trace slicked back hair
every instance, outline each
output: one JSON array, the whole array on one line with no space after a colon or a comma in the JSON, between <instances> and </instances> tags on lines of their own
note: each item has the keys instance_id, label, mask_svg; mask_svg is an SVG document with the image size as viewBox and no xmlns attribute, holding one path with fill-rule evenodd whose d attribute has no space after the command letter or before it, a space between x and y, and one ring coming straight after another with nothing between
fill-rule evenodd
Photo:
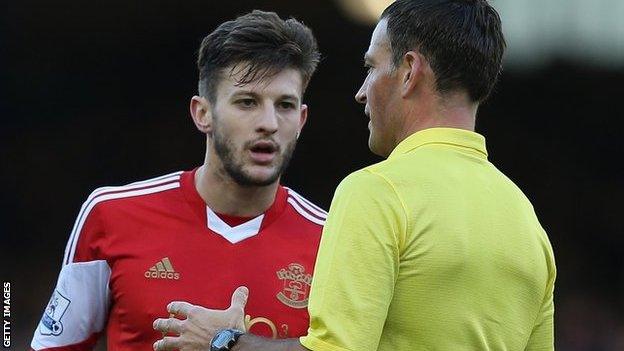
<instances>
[{"instance_id":1,"label":"slicked back hair","mask_svg":"<svg viewBox=\"0 0 624 351\"><path fill-rule=\"evenodd\" d=\"M415 50L422 54L429 62L435 75L437 91L442 94L459 90L465 90L473 102L482 102L489 96L502 70L502 60L506 45L502 30L501 20L495 9L485 0L397 0L384 11L381 18L387 20L387 31L391 45L394 68L398 67L407 51Z\"/></svg>"},{"instance_id":2,"label":"slicked back hair","mask_svg":"<svg viewBox=\"0 0 624 351\"><path fill-rule=\"evenodd\" d=\"M224 71L228 67L232 69L227 73L232 74L239 72L243 73L237 84L241 85L271 77L284 69L291 68L298 70L302 74L304 92L314 72L320 59L320 54L318 50L316 40L309 28L302 23L292 18L285 20L281 19L276 13L256 10L232 20L225 22L203 39L199 51L197 65L199 72L199 94L213 103L216 101L216 89Z\"/></svg>"}]
</instances>

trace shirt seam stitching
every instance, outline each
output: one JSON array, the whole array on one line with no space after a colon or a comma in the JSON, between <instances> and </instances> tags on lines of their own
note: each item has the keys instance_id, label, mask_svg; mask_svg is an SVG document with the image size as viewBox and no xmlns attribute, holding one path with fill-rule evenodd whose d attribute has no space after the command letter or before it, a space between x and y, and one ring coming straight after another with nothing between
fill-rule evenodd
<instances>
[{"instance_id":1,"label":"shirt seam stitching","mask_svg":"<svg viewBox=\"0 0 624 351\"><path fill-rule=\"evenodd\" d=\"M399 201L403 210L403 213L406 224L405 232L403 234L402 242L399 243L399 250L397 259L399 259L401 254L405 248L407 237L407 233L410 232L410 228L411 224L408 217L407 212L408 214L407 208L403 200L393 184L387 177L382 174L371 169L366 169L371 174L377 176L381 179L388 184ZM398 276L398 270L397 273Z\"/></svg>"},{"instance_id":2,"label":"shirt seam stitching","mask_svg":"<svg viewBox=\"0 0 624 351\"><path fill-rule=\"evenodd\" d=\"M429 142L425 142L409 148L404 151L400 151L399 155L405 154L423 146L428 145L435 144L450 145L463 148L469 149L475 151L480 154L486 157L487 159L488 154L482 150L469 146L463 144L450 142L435 141L431 141Z\"/></svg>"}]
</instances>

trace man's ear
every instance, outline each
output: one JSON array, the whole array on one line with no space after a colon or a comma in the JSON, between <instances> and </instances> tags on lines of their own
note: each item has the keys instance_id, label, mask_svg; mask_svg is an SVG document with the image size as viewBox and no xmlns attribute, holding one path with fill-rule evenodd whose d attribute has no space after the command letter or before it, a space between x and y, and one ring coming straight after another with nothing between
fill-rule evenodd
<instances>
[{"instance_id":1,"label":"man's ear","mask_svg":"<svg viewBox=\"0 0 624 351\"><path fill-rule=\"evenodd\" d=\"M212 133L212 109L209 101L205 98L197 95L192 97L189 108L194 123L197 129L203 133L208 134Z\"/></svg>"},{"instance_id":2,"label":"man's ear","mask_svg":"<svg viewBox=\"0 0 624 351\"><path fill-rule=\"evenodd\" d=\"M402 96L407 97L411 95L422 81L426 62L425 58L417 52L413 51L409 51L404 55L401 72L402 74Z\"/></svg>"},{"instance_id":3,"label":"man's ear","mask_svg":"<svg viewBox=\"0 0 624 351\"><path fill-rule=\"evenodd\" d=\"M301 131L303 128L307 120L309 108L308 107L306 104L302 104L301 106L300 115L300 121L299 128L297 132L297 139L299 138Z\"/></svg>"}]
</instances>

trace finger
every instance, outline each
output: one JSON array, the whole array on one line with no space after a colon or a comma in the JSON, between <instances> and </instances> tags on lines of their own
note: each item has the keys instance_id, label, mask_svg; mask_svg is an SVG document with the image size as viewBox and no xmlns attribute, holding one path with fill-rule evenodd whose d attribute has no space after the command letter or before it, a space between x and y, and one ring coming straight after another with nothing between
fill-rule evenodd
<instances>
[{"instance_id":1,"label":"finger","mask_svg":"<svg viewBox=\"0 0 624 351\"><path fill-rule=\"evenodd\" d=\"M153 349L157 351L166 350L172 350L179 349L181 344L180 339L179 337L164 337L163 339L156 341L153 345Z\"/></svg>"},{"instance_id":2,"label":"finger","mask_svg":"<svg viewBox=\"0 0 624 351\"><path fill-rule=\"evenodd\" d=\"M178 319L174 318L160 318L155 320L153 324L153 328L164 333L173 332L179 334L181 330L182 321Z\"/></svg>"},{"instance_id":3,"label":"finger","mask_svg":"<svg viewBox=\"0 0 624 351\"><path fill-rule=\"evenodd\" d=\"M168 312L177 315L184 316L182 317L187 317L191 309L195 306L187 302L179 301L175 301L168 304L167 309Z\"/></svg>"},{"instance_id":4,"label":"finger","mask_svg":"<svg viewBox=\"0 0 624 351\"><path fill-rule=\"evenodd\" d=\"M244 310L247 300L249 292L247 287L243 286L239 286L234 292L232 296L231 303L231 308L240 308Z\"/></svg>"}]
</instances>

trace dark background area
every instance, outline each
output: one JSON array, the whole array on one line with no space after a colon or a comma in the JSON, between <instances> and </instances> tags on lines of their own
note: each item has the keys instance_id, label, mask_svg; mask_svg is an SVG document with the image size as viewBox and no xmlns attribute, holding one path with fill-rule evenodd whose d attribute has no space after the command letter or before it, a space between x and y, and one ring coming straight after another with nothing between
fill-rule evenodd
<instances>
[{"instance_id":1,"label":"dark background area","mask_svg":"<svg viewBox=\"0 0 624 351\"><path fill-rule=\"evenodd\" d=\"M66 241L81 203L95 187L122 184L196 166L203 161L206 140L193 126L188 111L188 101L195 92L197 76L194 63L200 40L220 23L255 8L277 11L282 16L295 16L314 29L324 58L305 95L311 114L284 182L327 209L337 183L348 173L379 160L367 150L367 118L352 98L365 75L362 59L373 27L351 23L333 1L251 1L49 2L28 0L3 2L0 6L0 181L3 186L0 216L2 280L12 282L12 341L15 350L26 348L56 281ZM624 350L624 229L622 224L624 188L623 149L624 108L622 102L624 70L590 68L562 57L532 71L506 70L492 98L480 110L476 130L487 137L490 160L522 188L532 202L554 246L558 270L556 290L556 343L559 350Z\"/></svg>"}]
</instances>

